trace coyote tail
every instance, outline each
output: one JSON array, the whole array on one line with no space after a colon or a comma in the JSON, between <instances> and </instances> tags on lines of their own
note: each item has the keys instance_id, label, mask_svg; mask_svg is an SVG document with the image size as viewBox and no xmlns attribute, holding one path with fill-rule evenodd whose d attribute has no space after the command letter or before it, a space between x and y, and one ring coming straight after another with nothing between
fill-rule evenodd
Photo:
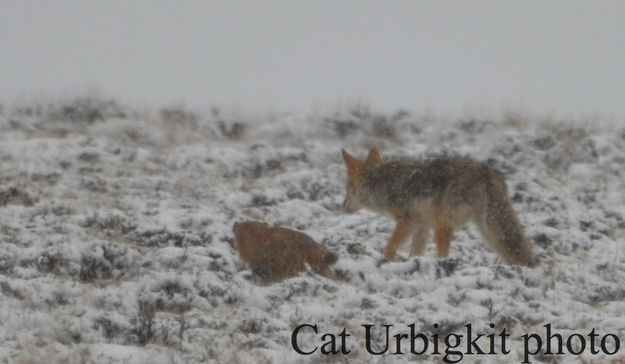
<instances>
[{"instance_id":1,"label":"coyote tail","mask_svg":"<svg viewBox=\"0 0 625 364\"><path fill-rule=\"evenodd\" d=\"M508 263L518 265L533 266L535 262L533 255L531 246L525 237L522 227L508 197L506 185L503 177L500 172L485 166L486 196L486 205L479 224L485 237L494 248Z\"/></svg>"}]
</instances>

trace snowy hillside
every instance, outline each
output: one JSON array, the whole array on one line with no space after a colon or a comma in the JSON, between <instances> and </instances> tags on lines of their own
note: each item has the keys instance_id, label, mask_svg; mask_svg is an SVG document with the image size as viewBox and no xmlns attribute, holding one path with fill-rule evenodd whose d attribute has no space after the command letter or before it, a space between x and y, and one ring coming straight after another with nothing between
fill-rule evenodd
<instances>
[{"instance_id":1,"label":"snowy hillside","mask_svg":"<svg viewBox=\"0 0 625 364\"><path fill-rule=\"evenodd\" d=\"M479 333L499 333L504 327L510 335L510 355L465 355L462 362L517 363L523 361L520 337L531 332L543 335L547 322L565 338L574 333L616 334L623 342L616 356L592 355L588 346L582 355L535 355L531 362L603 362L625 357L625 128L597 123L531 119L511 114L488 120L481 118L450 120L401 112L384 116L362 107L302 115L239 116L214 110L204 115L176 107L139 112L110 100L82 99L64 103L0 107L0 363L184 363L433 362L444 362L444 346L441 341L441 354L413 354L376 356L365 351L363 324L374 324L375 351L383 348L383 324L393 324L391 334L407 332L409 323L428 335L462 334L469 322ZM364 211L348 216L341 211L345 174L340 148L362 157L371 146L379 147L384 158L446 153L468 155L496 166L506 175L511 199L540 262L534 269L507 266L486 245L472 225L457 233L448 260L436 259L432 241L424 258L408 258L406 245L397 262L387 263L381 252L394 224L388 218ZM304 231L340 255L331 278L308 273L269 286L255 278L230 245L234 221L256 220ZM292 331L301 324L318 325L319 335L303 329L298 341L307 352L321 345L323 333L349 332L350 354L303 356L291 347Z\"/></svg>"}]
</instances>

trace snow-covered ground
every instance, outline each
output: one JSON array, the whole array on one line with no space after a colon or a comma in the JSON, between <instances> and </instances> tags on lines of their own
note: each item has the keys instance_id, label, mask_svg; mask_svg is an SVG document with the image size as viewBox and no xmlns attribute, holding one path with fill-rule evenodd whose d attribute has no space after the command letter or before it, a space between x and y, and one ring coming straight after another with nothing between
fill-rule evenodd
<instances>
[{"instance_id":1,"label":"snow-covered ground","mask_svg":"<svg viewBox=\"0 0 625 364\"><path fill-rule=\"evenodd\" d=\"M384 116L362 106L300 115L273 114L256 117L212 111L202 115L178 107L137 111L108 100L81 99L44 105L0 106L0 363L214 363L401 362L443 362L443 354L373 356L365 350L363 324L375 324L376 351L383 345L381 324L394 324L391 334L408 332L406 325L414 323L417 330L431 335L462 334L468 322L477 333L510 333L509 355L465 355L463 362L522 362L521 334L542 333L547 322L565 338L574 333L618 334L623 343L615 356L592 355L588 346L582 355L537 355L532 362L594 362L625 357L625 176L625 128L589 120L576 122L531 118L513 114L492 118L453 120L400 112ZM510 196L541 263L535 268L508 267L486 245L472 225L457 234L448 260L436 259L432 242L424 257L408 258L406 248L397 262L387 263L381 252L394 224L388 219L365 210L349 216L341 212L345 174L340 148L361 156L374 144L388 157L457 153L493 163L506 174ZM340 255L331 278L308 273L270 286L257 280L230 246L234 221L253 219L304 231ZM323 333L349 332L349 354L299 356L290 345L294 328L305 323L318 325L318 336L307 330L298 338L305 351L321 344Z\"/></svg>"}]
</instances>

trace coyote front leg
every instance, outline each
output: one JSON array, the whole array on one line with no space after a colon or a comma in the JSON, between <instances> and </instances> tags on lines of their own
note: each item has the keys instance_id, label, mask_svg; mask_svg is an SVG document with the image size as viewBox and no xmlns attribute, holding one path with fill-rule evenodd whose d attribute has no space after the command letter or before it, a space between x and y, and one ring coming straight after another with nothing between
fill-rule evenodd
<instances>
[{"instance_id":1,"label":"coyote front leg","mask_svg":"<svg viewBox=\"0 0 625 364\"><path fill-rule=\"evenodd\" d=\"M435 230L435 236L437 247L437 253L438 257L443 258L448 257L451 241L453 236L453 232L452 228L447 225L438 225Z\"/></svg>"},{"instance_id":2,"label":"coyote front leg","mask_svg":"<svg viewBox=\"0 0 625 364\"><path fill-rule=\"evenodd\" d=\"M398 221L393 233L386 246L384 250L384 254L386 258L390 261L395 260L396 254L399 248L408 238L414 231L415 225L413 221L408 220L404 219Z\"/></svg>"},{"instance_id":3,"label":"coyote front leg","mask_svg":"<svg viewBox=\"0 0 625 364\"><path fill-rule=\"evenodd\" d=\"M410 256L422 256L426 251L430 228L427 226L420 226L417 230L412 237L412 243L410 252Z\"/></svg>"}]
</instances>

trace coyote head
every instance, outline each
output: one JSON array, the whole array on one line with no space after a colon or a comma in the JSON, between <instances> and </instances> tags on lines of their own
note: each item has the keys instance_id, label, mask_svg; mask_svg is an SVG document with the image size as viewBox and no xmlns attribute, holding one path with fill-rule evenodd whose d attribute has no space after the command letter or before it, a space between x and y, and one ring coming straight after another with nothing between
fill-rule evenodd
<instances>
[{"instance_id":1,"label":"coyote head","mask_svg":"<svg viewBox=\"0 0 625 364\"><path fill-rule=\"evenodd\" d=\"M347 194L343 204L344 211L350 213L354 212L365 206L364 203L367 199L366 189L364 187L364 181L363 174L367 169L376 165L381 162L381 158L378 149L372 147L366 160L362 161L351 155L342 148L342 155L347 168L347 179L346 186Z\"/></svg>"}]
</instances>

